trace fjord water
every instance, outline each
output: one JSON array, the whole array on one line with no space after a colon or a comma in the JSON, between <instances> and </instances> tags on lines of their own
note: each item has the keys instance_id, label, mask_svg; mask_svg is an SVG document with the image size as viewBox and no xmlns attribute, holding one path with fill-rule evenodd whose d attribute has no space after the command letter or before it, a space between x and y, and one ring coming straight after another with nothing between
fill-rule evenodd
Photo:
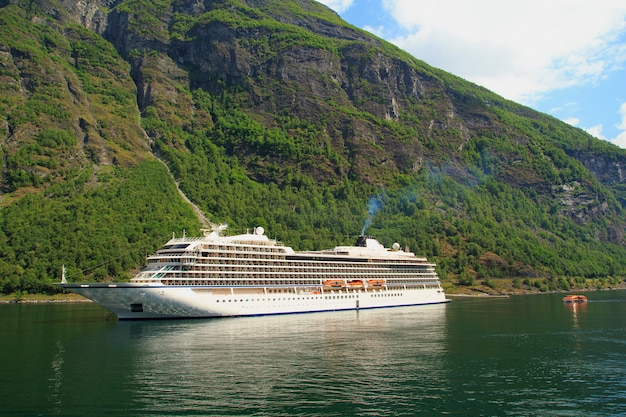
<instances>
[{"instance_id":1,"label":"fjord water","mask_svg":"<svg viewBox=\"0 0 626 417\"><path fill-rule=\"evenodd\" d=\"M461 299L445 305L280 316L202 320L122 322L109 319L106 311L92 303L66 304L0 304L0 415L5 416L305 416L432 416L436 415L509 416L605 416L626 414L626 291L590 292L588 305L564 306L559 295L518 296L505 299Z\"/></svg>"}]
</instances>

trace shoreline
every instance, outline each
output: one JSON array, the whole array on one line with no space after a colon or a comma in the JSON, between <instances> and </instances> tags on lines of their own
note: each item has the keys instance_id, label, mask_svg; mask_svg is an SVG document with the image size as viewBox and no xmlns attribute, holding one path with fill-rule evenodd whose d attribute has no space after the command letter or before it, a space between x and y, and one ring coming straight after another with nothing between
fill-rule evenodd
<instances>
[{"instance_id":1,"label":"shoreline","mask_svg":"<svg viewBox=\"0 0 626 417\"><path fill-rule=\"evenodd\" d=\"M14 295L0 295L0 304L27 304L50 303L91 303L93 301L81 296L77 294L67 293L69 294L57 294L53 295L37 294L27 294L17 299Z\"/></svg>"}]
</instances>

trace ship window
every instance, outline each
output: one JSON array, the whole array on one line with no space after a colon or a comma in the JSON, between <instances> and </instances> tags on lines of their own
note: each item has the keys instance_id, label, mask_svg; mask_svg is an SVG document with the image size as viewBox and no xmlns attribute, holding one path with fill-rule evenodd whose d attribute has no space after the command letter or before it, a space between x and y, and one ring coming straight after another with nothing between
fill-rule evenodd
<instances>
[{"instance_id":1,"label":"ship window","mask_svg":"<svg viewBox=\"0 0 626 417\"><path fill-rule=\"evenodd\" d=\"M142 303L132 303L131 302L130 307L131 312L143 312L143 307Z\"/></svg>"}]
</instances>

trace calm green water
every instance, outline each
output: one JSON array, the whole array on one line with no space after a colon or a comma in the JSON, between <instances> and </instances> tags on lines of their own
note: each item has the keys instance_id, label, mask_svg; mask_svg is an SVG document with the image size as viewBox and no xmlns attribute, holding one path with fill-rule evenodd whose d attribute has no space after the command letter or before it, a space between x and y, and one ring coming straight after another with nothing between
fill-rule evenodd
<instances>
[{"instance_id":1,"label":"calm green water","mask_svg":"<svg viewBox=\"0 0 626 417\"><path fill-rule=\"evenodd\" d=\"M560 295L527 296L486 300L481 299L457 300L445 305L365 311L191 321L118 322L107 318L108 313L94 304L0 305L0 416L215 416L219 415L264 416L437 416L609 416L626 415L626 291L588 293L589 305L573 309L562 304Z\"/></svg>"}]
</instances>

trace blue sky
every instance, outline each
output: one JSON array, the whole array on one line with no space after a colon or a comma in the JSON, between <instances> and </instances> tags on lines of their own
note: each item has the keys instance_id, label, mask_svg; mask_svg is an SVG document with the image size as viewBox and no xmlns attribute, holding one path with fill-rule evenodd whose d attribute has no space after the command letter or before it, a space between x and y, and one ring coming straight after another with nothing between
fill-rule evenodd
<instances>
[{"instance_id":1,"label":"blue sky","mask_svg":"<svg viewBox=\"0 0 626 417\"><path fill-rule=\"evenodd\" d=\"M587 131L595 136L626 148L626 1L622 0L462 0L320 0L348 22L395 44L423 61L487 88L506 98L551 115Z\"/></svg>"}]
</instances>

